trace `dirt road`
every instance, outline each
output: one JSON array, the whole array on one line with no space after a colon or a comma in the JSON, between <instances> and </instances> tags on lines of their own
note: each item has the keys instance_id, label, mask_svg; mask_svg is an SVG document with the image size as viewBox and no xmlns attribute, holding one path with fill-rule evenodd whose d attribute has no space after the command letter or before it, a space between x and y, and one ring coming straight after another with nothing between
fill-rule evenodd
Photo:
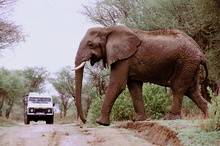
<instances>
[{"instance_id":1,"label":"dirt road","mask_svg":"<svg viewBox=\"0 0 220 146\"><path fill-rule=\"evenodd\" d=\"M0 127L0 145L11 146L98 146L115 146L113 145L122 146L152 146L154 145L142 139L137 137L132 131L124 128L109 127L105 127L99 126L94 128L86 127L86 125L80 126L76 124L62 124L46 125L45 122L31 122L30 125L19 124L18 126L10 127Z\"/></svg>"}]
</instances>

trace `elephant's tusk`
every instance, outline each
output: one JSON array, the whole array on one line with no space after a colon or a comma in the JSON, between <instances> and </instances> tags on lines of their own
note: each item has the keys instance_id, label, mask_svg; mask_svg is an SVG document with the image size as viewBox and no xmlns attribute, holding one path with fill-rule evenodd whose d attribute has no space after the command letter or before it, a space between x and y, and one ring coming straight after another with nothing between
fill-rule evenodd
<instances>
[{"instance_id":1,"label":"elephant's tusk","mask_svg":"<svg viewBox=\"0 0 220 146\"><path fill-rule=\"evenodd\" d=\"M72 69L71 71L75 71L81 68L85 65L86 61L83 62L78 66Z\"/></svg>"}]
</instances>

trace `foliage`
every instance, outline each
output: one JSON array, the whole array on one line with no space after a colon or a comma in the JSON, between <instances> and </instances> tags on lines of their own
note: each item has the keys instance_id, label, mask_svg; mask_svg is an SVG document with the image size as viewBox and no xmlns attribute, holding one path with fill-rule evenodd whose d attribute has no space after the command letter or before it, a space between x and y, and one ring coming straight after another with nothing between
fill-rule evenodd
<instances>
[{"instance_id":1,"label":"foliage","mask_svg":"<svg viewBox=\"0 0 220 146\"><path fill-rule=\"evenodd\" d=\"M104 67L100 65L100 62L99 62L92 66L87 63L87 64L85 67L85 73L84 77L86 82L84 84L82 90L82 101L84 101L86 102L82 102L84 108L83 109L85 116L87 116L89 108L93 99L97 97L99 97L105 94L106 91L109 78L109 70L104 68Z\"/></svg>"},{"instance_id":2,"label":"foliage","mask_svg":"<svg viewBox=\"0 0 220 146\"><path fill-rule=\"evenodd\" d=\"M18 72L12 71L10 71L4 68L1 68L0 71L0 116L4 115L3 114L3 111L5 111L5 115L8 119L11 112L13 106L15 102L20 101L18 100L22 98L18 98L21 97L25 94L24 85L23 81L21 79L17 73Z\"/></svg>"},{"instance_id":3,"label":"foliage","mask_svg":"<svg viewBox=\"0 0 220 146\"><path fill-rule=\"evenodd\" d=\"M113 106L112 111L110 117L111 120L114 121L120 121L127 120L131 119L131 115L132 116L134 112L133 110L133 106L130 95L127 94L129 94L127 90L125 90L117 99ZM94 123L95 123L95 119L99 117L103 101L104 101L104 96L99 97L101 98L96 98L92 100L92 103L89 110L88 117L87 117L89 122Z\"/></svg>"},{"instance_id":4,"label":"foliage","mask_svg":"<svg viewBox=\"0 0 220 146\"><path fill-rule=\"evenodd\" d=\"M89 109L87 118L88 122L95 124L96 118L100 117L100 113L102 104L104 100L104 96L100 97L98 97L92 100L92 102Z\"/></svg>"},{"instance_id":5,"label":"foliage","mask_svg":"<svg viewBox=\"0 0 220 146\"><path fill-rule=\"evenodd\" d=\"M210 132L211 131L220 131L220 95L219 95L215 97L214 96L210 88L208 89L210 93L210 94L212 97L211 103L209 103L208 107L210 108L208 109L210 118L204 122L203 122L202 126L205 130Z\"/></svg>"},{"instance_id":6,"label":"foliage","mask_svg":"<svg viewBox=\"0 0 220 146\"><path fill-rule=\"evenodd\" d=\"M0 50L5 49L11 47L13 47L13 45L19 42L24 41L24 35L22 33L21 27L13 22L7 19L10 12L13 10L12 7L17 1L18 0L0 0L0 35Z\"/></svg>"},{"instance_id":7,"label":"foliage","mask_svg":"<svg viewBox=\"0 0 220 146\"><path fill-rule=\"evenodd\" d=\"M215 146L219 145L219 135L220 133L218 132L210 132L208 133L202 130L202 129L195 126L194 128L186 128L181 130L178 135L179 139L181 140L183 144L187 146L204 145L204 146L207 145L217 145Z\"/></svg>"},{"instance_id":8,"label":"foliage","mask_svg":"<svg viewBox=\"0 0 220 146\"><path fill-rule=\"evenodd\" d=\"M25 69L21 71L21 75L25 81L25 87L27 90L27 92L37 92L41 93L44 92L44 87L47 77L48 79L49 74L47 70L43 67L26 67Z\"/></svg>"},{"instance_id":9,"label":"foliage","mask_svg":"<svg viewBox=\"0 0 220 146\"><path fill-rule=\"evenodd\" d=\"M115 24L123 24L129 27L144 30L167 29L172 28L179 29L184 31L192 37L199 44L206 55L208 61L210 73L210 77L215 80L220 78L220 70L216 69L220 67L220 57L219 59L220 51L220 19L219 12L220 8L219 4L219 0L190 0L186 1L172 0L124 0L117 1L113 0L98 0L93 4L88 6L84 6L84 10L82 14L87 16L92 22L107 26Z\"/></svg>"},{"instance_id":10,"label":"foliage","mask_svg":"<svg viewBox=\"0 0 220 146\"><path fill-rule=\"evenodd\" d=\"M154 84L150 84L148 83L144 85L143 90L143 97L145 104L145 108L148 115L151 119L159 119L163 117L170 109L170 107L172 99L170 93L165 93L164 87L159 86Z\"/></svg>"},{"instance_id":11,"label":"foliage","mask_svg":"<svg viewBox=\"0 0 220 146\"><path fill-rule=\"evenodd\" d=\"M209 67L209 77L211 77L211 80L216 80L220 78L220 70L218 70L220 63L220 33L219 0L190 0L186 1L172 0L122 0L118 1L112 0L96 0L96 2L88 6L83 5L85 11L82 11L82 14L87 16L92 22L106 26L117 24L123 24L129 27L144 30L167 29L173 28L182 30L191 36L201 47L207 58ZM147 100L151 100L150 104L146 106L149 116L153 114L154 115L152 118L158 118L163 115L155 115L154 111L161 108L163 112L169 109L162 109L168 106L157 107L152 103L164 103L162 98L153 98L151 99L145 99L147 104ZM184 97L183 107L185 114L189 114L189 110L193 109L194 113L198 113L198 108L188 99ZM148 98L153 96L149 96Z\"/></svg>"},{"instance_id":12,"label":"foliage","mask_svg":"<svg viewBox=\"0 0 220 146\"><path fill-rule=\"evenodd\" d=\"M192 127L190 126L189 125L191 121L187 120L188 121L182 121L186 124L182 124L187 126L178 131L178 136L181 141L184 145L190 146L201 145L219 145L219 131L207 132L202 129L201 128L196 126L197 122L194 122L194 125Z\"/></svg>"},{"instance_id":13,"label":"foliage","mask_svg":"<svg viewBox=\"0 0 220 146\"><path fill-rule=\"evenodd\" d=\"M57 76L49 79L50 82L58 93L59 94L58 99L60 100L59 104L60 103L59 107L60 107L61 112L65 118L67 110L69 109L73 102L75 97L74 88L74 84L73 86L74 81L74 77L72 73L70 71L70 66L65 66L67 67L64 67L59 71L54 74Z\"/></svg>"},{"instance_id":14,"label":"foliage","mask_svg":"<svg viewBox=\"0 0 220 146\"><path fill-rule=\"evenodd\" d=\"M86 15L92 21L99 24L104 25L102 26L107 26L121 23L121 19L126 18L128 17L135 7L137 7L137 0L123 0L119 1L111 0L97 0L93 5L87 6L84 5L84 11L82 11L82 14Z\"/></svg>"},{"instance_id":15,"label":"foliage","mask_svg":"<svg viewBox=\"0 0 220 146\"><path fill-rule=\"evenodd\" d=\"M96 96L100 96L104 95L107 88L109 74L109 70L104 68L104 67L100 65L100 61L99 63L97 63L93 66L89 65L85 67L86 79L87 83L93 85L94 90L96 94Z\"/></svg>"},{"instance_id":16,"label":"foliage","mask_svg":"<svg viewBox=\"0 0 220 146\"><path fill-rule=\"evenodd\" d=\"M2 67L1 69L0 67L0 116L3 116L3 111L5 114L6 118L9 118L9 116L12 111L15 104L19 104L23 105L22 102L23 97L27 92L31 92L35 91L43 92L44 88L44 84L48 75L47 71L43 68L27 68L24 70L8 70Z\"/></svg>"},{"instance_id":17,"label":"foliage","mask_svg":"<svg viewBox=\"0 0 220 146\"><path fill-rule=\"evenodd\" d=\"M56 90L59 94L63 94L67 93L71 95L73 99L75 94L74 91L74 79L75 81L73 73L71 71L71 67L69 66L67 66L62 68L57 72L55 73L55 77L49 79L50 82L52 83Z\"/></svg>"},{"instance_id":18,"label":"foliage","mask_svg":"<svg viewBox=\"0 0 220 146\"><path fill-rule=\"evenodd\" d=\"M133 108L133 104L131 100L131 98L127 89L125 91L120 94L113 106L112 111L110 117L111 121L122 121L131 119L132 116L134 112ZM100 112L102 104L104 100L104 96L103 96L99 98L96 98L93 100L89 110L88 119L89 122L94 123L95 123L95 119L99 117L100 116Z\"/></svg>"},{"instance_id":19,"label":"foliage","mask_svg":"<svg viewBox=\"0 0 220 146\"><path fill-rule=\"evenodd\" d=\"M93 84L90 83L92 82L87 82L83 84L82 91L82 98L81 96L82 100L81 102L82 104L82 108L83 112L85 115L85 117L87 117L89 109L91 105L93 99L97 97L97 93L95 89Z\"/></svg>"},{"instance_id":20,"label":"foliage","mask_svg":"<svg viewBox=\"0 0 220 146\"><path fill-rule=\"evenodd\" d=\"M144 84L143 89L143 98L145 102L145 109L149 117L153 119L159 119L165 115L169 110L171 103L172 98L170 98L170 94L164 92L163 87L157 86L159 85L148 84ZM128 89L127 89L121 93L114 104L112 110L111 114L110 119L114 121L117 121L130 120L134 113L133 103L130 96ZM103 96L99 98L96 98L93 100L89 110L88 118L90 122L94 123L95 119L96 118L100 116L100 112L102 103L104 99L103 100Z\"/></svg>"},{"instance_id":21,"label":"foliage","mask_svg":"<svg viewBox=\"0 0 220 146\"><path fill-rule=\"evenodd\" d=\"M208 59L208 64L210 73L209 73L211 77L214 81L219 80L220 80L220 69L219 71L220 65L219 60L220 56L219 58L220 54L220 43L218 43L214 49L207 52L206 55ZM220 39L220 36L219 37Z\"/></svg>"},{"instance_id":22,"label":"foliage","mask_svg":"<svg viewBox=\"0 0 220 146\"><path fill-rule=\"evenodd\" d=\"M116 121L130 120L132 117L134 113L133 104L131 97L127 88L123 93L120 94L115 103L113 106L111 116L111 120Z\"/></svg>"},{"instance_id":23,"label":"foliage","mask_svg":"<svg viewBox=\"0 0 220 146\"><path fill-rule=\"evenodd\" d=\"M199 125L198 127L198 123L200 123L200 120L162 120L158 121L155 121L163 125L164 125L173 131L174 131L179 135L177 135L179 140L181 141L182 145L187 146L216 146L220 144L220 138L219 140L220 131L207 132L203 130Z\"/></svg>"}]
</instances>

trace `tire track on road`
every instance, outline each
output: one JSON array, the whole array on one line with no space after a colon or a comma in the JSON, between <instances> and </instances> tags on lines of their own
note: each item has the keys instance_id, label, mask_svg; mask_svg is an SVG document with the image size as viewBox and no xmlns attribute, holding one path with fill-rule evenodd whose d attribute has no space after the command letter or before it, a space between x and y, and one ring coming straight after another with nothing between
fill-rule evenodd
<instances>
[{"instance_id":1,"label":"tire track on road","mask_svg":"<svg viewBox=\"0 0 220 146\"><path fill-rule=\"evenodd\" d=\"M48 141L48 146L59 146L61 141L61 138L63 134L61 132L55 131L54 131L51 135Z\"/></svg>"}]
</instances>

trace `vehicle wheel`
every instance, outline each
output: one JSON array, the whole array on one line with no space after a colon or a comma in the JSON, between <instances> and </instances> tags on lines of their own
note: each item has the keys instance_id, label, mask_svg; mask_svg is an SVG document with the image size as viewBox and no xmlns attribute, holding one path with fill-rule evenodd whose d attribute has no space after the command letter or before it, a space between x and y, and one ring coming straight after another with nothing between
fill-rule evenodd
<instances>
[{"instance_id":1,"label":"vehicle wheel","mask_svg":"<svg viewBox=\"0 0 220 146\"><path fill-rule=\"evenodd\" d=\"M50 119L50 124L53 124L54 122L54 117L53 115Z\"/></svg>"},{"instance_id":2,"label":"vehicle wheel","mask_svg":"<svg viewBox=\"0 0 220 146\"><path fill-rule=\"evenodd\" d=\"M51 116L46 119L46 124L53 124L54 120L54 116Z\"/></svg>"},{"instance_id":3,"label":"vehicle wheel","mask_svg":"<svg viewBox=\"0 0 220 146\"><path fill-rule=\"evenodd\" d=\"M27 114L25 112L24 117L24 123L25 125L30 124L30 120Z\"/></svg>"}]
</instances>

